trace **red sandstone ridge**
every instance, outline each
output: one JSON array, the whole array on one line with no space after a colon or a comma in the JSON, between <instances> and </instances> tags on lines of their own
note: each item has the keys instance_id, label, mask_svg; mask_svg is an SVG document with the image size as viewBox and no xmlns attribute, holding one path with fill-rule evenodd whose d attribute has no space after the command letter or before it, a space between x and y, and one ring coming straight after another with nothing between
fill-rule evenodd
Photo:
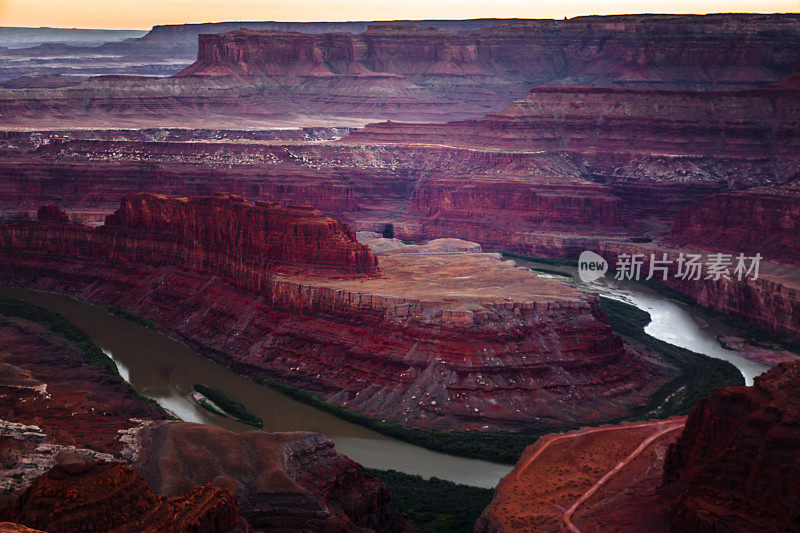
<instances>
[{"instance_id":1,"label":"red sandstone ridge","mask_svg":"<svg viewBox=\"0 0 800 533\"><path fill-rule=\"evenodd\" d=\"M249 203L239 197L226 195L193 199L172 199L145 194L126 196L117 211L106 218L106 228L122 231L132 231L176 236L180 242L197 254L207 254L209 259L199 258L200 263L217 261L212 256L222 253L229 256L225 261L246 263L254 260L253 270L260 264L265 270L280 271L299 269L306 271L330 271L331 275L369 275L378 273L377 260L367 246L357 242L354 231L341 222L324 216L310 206L279 207L277 203L263 202Z\"/></svg>"},{"instance_id":2,"label":"red sandstone ridge","mask_svg":"<svg viewBox=\"0 0 800 533\"><path fill-rule=\"evenodd\" d=\"M170 199L147 194L123 197L120 208L107 218L105 225L95 229L74 224L61 225L53 232L48 218L36 223L21 222L7 226L0 240L4 248L35 251L29 247L34 241L37 252L58 256L156 265L174 265L201 272L215 273L229 277L236 284L257 290L267 290L272 276L277 272L305 271L336 277L364 277L378 274L377 260L368 247L357 242L351 229L307 206L283 207L267 202L247 203L242 198L226 195L193 199Z\"/></svg>"},{"instance_id":3,"label":"red sandstone ridge","mask_svg":"<svg viewBox=\"0 0 800 533\"><path fill-rule=\"evenodd\" d=\"M800 267L800 189L796 185L776 188L756 188L709 196L682 211L665 241L676 246L699 248L714 252L743 253L750 256L760 253L765 260L784 262Z\"/></svg>"},{"instance_id":4,"label":"red sandstone ridge","mask_svg":"<svg viewBox=\"0 0 800 533\"><path fill-rule=\"evenodd\" d=\"M199 486L179 496L168 498L156 496L143 480L127 467L116 463L84 462L62 455L59 464L35 480L30 487L0 510L0 519L47 531L52 533L81 531L94 532L116 531L123 532L162 531L190 532L195 531L243 532L253 531L238 514L235 497L228 491L209 485Z\"/></svg>"},{"instance_id":5,"label":"red sandstone ridge","mask_svg":"<svg viewBox=\"0 0 800 533\"><path fill-rule=\"evenodd\" d=\"M476 253L471 247L460 253L429 251L422 253L381 252L381 275L303 265L298 257L289 268L274 261L283 252L279 241L264 240L258 230L263 221L251 211L293 213L300 221L287 226L286 240L307 238L295 228L322 227L317 258L346 257L337 265L376 265L373 253L351 254L360 247L337 225L315 212L253 206L236 199L170 200L146 195L128 198L103 228L45 221L0 225L0 270L4 281L63 292L148 317L207 356L255 378L278 379L316 392L326 399L375 418L444 429L519 429L533 424L596 421L626 414L628 407L642 403L666 376L661 368L626 347L605 322L597 296L532 274L492 254ZM276 244L267 270L261 262L257 246L240 239L253 234L256 243ZM233 228L226 255L212 253L222 246L215 229ZM256 227L230 224L235 214L244 212Z\"/></svg>"},{"instance_id":6,"label":"red sandstone ridge","mask_svg":"<svg viewBox=\"0 0 800 533\"><path fill-rule=\"evenodd\" d=\"M678 495L671 512L672 525L679 530L748 532L759 531L800 531L800 364L783 363L755 380L754 386L719 389L696 407L688 418L684 432L670 450L666 461L664 477L667 490Z\"/></svg>"},{"instance_id":7,"label":"red sandstone ridge","mask_svg":"<svg viewBox=\"0 0 800 533\"><path fill-rule=\"evenodd\" d=\"M391 505L389 493L380 481L364 472L360 465L335 451L333 442L322 435L311 433L268 433L252 431L239 434L209 426L179 422L167 422L149 426L140 433L143 448L134 468L160 496L175 497L194 487L209 483L235 494L242 514L256 530L293 532L316 531L343 532L359 530L387 532L404 530L407 524Z\"/></svg>"}]
</instances>

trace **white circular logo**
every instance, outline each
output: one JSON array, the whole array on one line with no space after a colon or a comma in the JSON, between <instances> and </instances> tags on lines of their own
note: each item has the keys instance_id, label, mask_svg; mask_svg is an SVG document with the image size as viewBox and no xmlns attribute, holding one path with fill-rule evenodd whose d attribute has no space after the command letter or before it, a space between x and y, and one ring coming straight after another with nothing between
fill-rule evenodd
<instances>
[{"instance_id":1,"label":"white circular logo","mask_svg":"<svg viewBox=\"0 0 800 533\"><path fill-rule=\"evenodd\" d=\"M608 270L608 263L603 257L591 251L583 251L580 255L578 261L578 268L579 278L585 283L589 283L603 277Z\"/></svg>"}]
</instances>

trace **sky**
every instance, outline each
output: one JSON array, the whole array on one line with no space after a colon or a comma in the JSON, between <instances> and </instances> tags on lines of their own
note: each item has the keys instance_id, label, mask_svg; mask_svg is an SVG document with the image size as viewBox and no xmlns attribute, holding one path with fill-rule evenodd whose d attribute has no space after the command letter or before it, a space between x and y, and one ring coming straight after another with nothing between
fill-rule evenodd
<instances>
[{"instance_id":1,"label":"sky","mask_svg":"<svg viewBox=\"0 0 800 533\"><path fill-rule=\"evenodd\" d=\"M434 18L457 19L489 17L504 18L560 18L594 14L642 13L800 12L800 0L557 0L438 0L284 0L5 0L0 0L0 26L8 26L125 29L148 29L157 24L176 24L193 22L242 21L270 20L275 21L319 21L429 19Z\"/></svg>"}]
</instances>

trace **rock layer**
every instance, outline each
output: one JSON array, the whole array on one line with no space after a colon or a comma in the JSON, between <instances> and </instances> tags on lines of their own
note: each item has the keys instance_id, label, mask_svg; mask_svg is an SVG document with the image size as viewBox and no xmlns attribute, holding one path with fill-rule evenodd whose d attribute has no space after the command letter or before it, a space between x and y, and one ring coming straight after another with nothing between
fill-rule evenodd
<instances>
[{"instance_id":1,"label":"rock layer","mask_svg":"<svg viewBox=\"0 0 800 533\"><path fill-rule=\"evenodd\" d=\"M238 434L209 426L177 422L151 425L140 433L143 448L135 466L136 470L160 496L175 497L194 487L209 483L235 494L242 514L255 529L270 531L352 531L361 528L370 531L400 531L405 529L406 523L391 506L389 493L380 481L366 474L358 464L335 451L333 442L320 434L308 433L267 433L254 431Z\"/></svg>"},{"instance_id":2,"label":"rock layer","mask_svg":"<svg viewBox=\"0 0 800 533\"><path fill-rule=\"evenodd\" d=\"M209 485L199 486L180 496L169 498L162 498L155 495L145 482L126 466L113 463L83 462L62 456L60 463L34 481L30 487L0 510L0 519L55 533L78 531L125 531L136 532L153 530L243 532L252 530L238 515L235 497L228 491Z\"/></svg>"},{"instance_id":3,"label":"rock layer","mask_svg":"<svg viewBox=\"0 0 800 533\"><path fill-rule=\"evenodd\" d=\"M526 449L514 470L499 483L494 499L476 524L476 531L561 531L571 529L598 531L772 531L799 531L800 477L797 442L800 437L800 363L783 363L756 379L754 386L719 388L708 398L701 401L687 418L588 428L569 433L547 435Z\"/></svg>"},{"instance_id":4,"label":"rock layer","mask_svg":"<svg viewBox=\"0 0 800 533\"><path fill-rule=\"evenodd\" d=\"M357 242L353 231L340 222L326 217L309 206L283 208L271 203L248 204L242 198L224 195L193 200L164 198L146 194L125 196L118 211L107 217L105 225L96 229L64 222L60 213L52 215L53 208L42 208L37 212L45 219L37 223L20 222L6 227L0 244L5 250L35 251L39 253L98 260L110 260L122 263L180 266L189 270L226 276L242 287L260 291L268 290L272 273L302 270L341 277L378 275L377 261L369 248Z\"/></svg>"},{"instance_id":5,"label":"rock layer","mask_svg":"<svg viewBox=\"0 0 800 533\"><path fill-rule=\"evenodd\" d=\"M699 248L715 252L742 253L750 256L760 253L766 260L784 262L800 267L800 190L796 185L777 188L757 188L709 196L681 212L665 241L675 245Z\"/></svg>"},{"instance_id":6,"label":"rock layer","mask_svg":"<svg viewBox=\"0 0 800 533\"><path fill-rule=\"evenodd\" d=\"M159 419L165 416L162 410L155 405L142 402L140 397L105 366L87 363L74 345L55 336L41 326L19 319L3 317L0 327L0 388L4 392L0 399L0 419L36 426L46 440L55 445L90 447L99 452L118 454L122 448L116 439L118 431L135 426L131 418Z\"/></svg>"},{"instance_id":7,"label":"rock layer","mask_svg":"<svg viewBox=\"0 0 800 533\"><path fill-rule=\"evenodd\" d=\"M541 437L535 444L526 448L516 466L498 485L493 499L476 523L475 532L492 533L523 531L556 532L567 530L590 531L647 531L665 533L670 530L666 508L667 499L658 491L661 481L665 455L669 445L677 439L683 427L685 416L662 421L651 421L584 429L564 434L552 434Z\"/></svg>"},{"instance_id":8,"label":"rock layer","mask_svg":"<svg viewBox=\"0 0 800 533\"><path fill-rule=\"evenodd\" d=\"M689 417L684 431L667 456L664 477L666 489L679 494L671 511L672 524L676 529L698 531L800 531L800 445L800 364L783 363L755 380L754 386L719 389L695 408Z\"/></svg>"},{"instance_id":9,"label":"rock layer","mask_svg":"<svg viewBox=\"0 0 800 533\"><path fill-rule=\"evenodd\" d=\"M694 274L683 278L678 275L679 255L693 253L701 257L697 260L704 265L709 263L709 253L699 250L670 248L662 245L622 243L602 240L596 249L612 265L617 264L620 254L637 255L642 262L641 277L648 277L651 255L660 261L665 257L669 263L667 277L663 280L663 272L655 271L654 278L688 296L699 304L755 324L789 339L800 339L800 270L783 265L764 261L760 262L758 276L754 277L755 272L745 273L751 262L746 260L741 280L735 272L737 260L732 257L730 266L724 267L725 272L716 279L705 268L696 280Z\"/></svg>"},{"instance_id":10,"label":"rock layer","mask_svg":"<svg viewBox=\"0 0 800 533\"><path fill-rule=\"evenodd\" d=\"M520 150L574 151L599 155L603 153L635 153L651 155L726 156L742 159L777 158L793 158L800 141L796 132L800 114L800 98L796 90L776 88L724 93L676 91L658 91L581 87L533 88L527 97L515 102L501 112L478 119L439 124L406 124L393 122L373 124L350 134L347 139L356 142L380 142L426 144L435 143L487 149Z\"/></svg>"},{"instance_id":11,"label":"rock layer","mask_svg":"<svg viewBox=\"0 0 800 533\"><path fill-rule=\"evenodd\" d=\"M800 42L800 24L794 15L726 15L698 17L641 15L606 17L583 17L562 21L535 20L510 24L488 21L434 21L431 26L371 25L362 33L318 33L320 25L310 35L290 30L302 27L267 23L240 30L242 23L216 27L234 32L200 36L196 62L182 71L180 77L167 79L115 75L101 76L75 86L51 89L7 89L0 91L0 123L23 125L72 122L76 125L130 125L227 124L288 125L302 122L363 124L366 119L437 121L478 117L504 108L535 85L581 85L657 89L726 90L757 87L775 83L793 72ZM83 53L102 63L102 52L131 55L129 73L163 72L164 67L152 66L153 54L172 64L184 65L192 45L167 43L201 31L191 27L161 27L135 42L110 44L100 49L59 50L72 67L71 53ZM329 25L333 31L352 31L359 23ZM40 51L51 59L60 52L46 47ZM10 52L13 62L20 63L18 56L36 52Z\"/></svg>"},{"instance_id":12,"label":"rock layer","mask_svg":"<svg viewBox=\"0 0 800 533\"><path fill-rule=\"evenodd\" d=\"M411 425L444 428L515 429L538 423L567 423L577 420L599 420L624 414L626 406L642 402L662 378L662 371L624 346L605 322L596 296L535 276L488 253L389 253L381 258L382 277L320 275L315 269L267 272L255 293L249 270L208 270L174 252L160 222L140 222L126 215L125 207L104 227L93 229L68 223L22 222L0 227L4 279L44 289L70 292L88 300L118 307L152 319L203 353L253 377L277 379L319 392L327 399L366 414ZM84 251L106 234L115 254L92 255ZM188 234L193 234L179 217L168 219ZM171 208L176 201L142 197ZM157 215L161 209L154 208L141 211ZM309 212L286 210L305 218ZM63 257L56 249L76 251ZM145 257L143 249L160 253Z\"/></svg>"}]
</instances>

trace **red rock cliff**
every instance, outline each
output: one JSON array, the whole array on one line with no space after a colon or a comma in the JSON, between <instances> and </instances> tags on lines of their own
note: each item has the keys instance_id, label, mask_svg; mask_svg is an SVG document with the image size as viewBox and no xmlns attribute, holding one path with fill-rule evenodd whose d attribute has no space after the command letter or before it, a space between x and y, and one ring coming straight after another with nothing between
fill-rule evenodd
<instances>
[{"instance_id":1,"label":"red rock cliff","mask_svg":"<svg viewBox=\"0 0 800 533\"><path fill-rule=\"evenodd\" d=\"M174 498L196 486L210 483L235 494L242 514L257 530L294 532L313 531L345 532L368 528L375 531L400 531L405 529L405 522L390 504L391 496L381 482L368 474L356 463L335 451L333 442L322 435L304 432L288 433L267 433L256 431L237 433L204 425L179 422L153 424L142 432L143 450L134 468L161 496Z\"/></svg>"},{"instance_id":2,"label":"red rock cliff","mask_svg":"<svg viewBox=\"0 0 800 533\"><path fill-rule=\"evenodd\" d=\"M684 431L667 455L664 477L667 490L675 491L678 495L672 510L672 521L675 528L684 531L800 531L800 392L800 364L783 363L755 380L755 386L719 389L695 408L688 418Z\"/></svg>"},{"instance_id":3,"label":"red rock cliff","mask_svg":"<svg viewBox=\"0 0 800 533\"><path fill-rule=\"evenodd\" d=\"M191 200L166 198L148 194L125 196L118 211L108 217L105 225L96 229L64 222L28 223L22 222L4 226L0 232L0 246L7 250L33 251L69 258L111 259L118 262L178 266L199 272L220 274L239 286L266 291L273 273L299 270L343 277L377 275L377 260L367 246L358 243L352 230L342 223L327 217L310 207L280 207L273 203L258 202L251 204L238 197L222 195Z\"/></svg>"},{"instance_id":4,"label":"red rock cliff","mask_svg":"<svg viewBox=\"0 0 800 533\"><path fill-rule=\"evenodd\" d=\"M210 228L184 216L194 201L169 201L141 195L142 206L129 202L100 229L59 222L14 223L0 227L0 268L4 281L72 294L91 301L119 307L151 319L205 355L253 377L275 379L315 391L328 400L373 417L410 425L452 429L518 429L532 424L603 420L624 414L627 406L641 403L664 376L663 371L625 346L606 324L596 296L536 276L488 254L462 253L395 254L382 256L382 276L343 274L340 270L316 272L314 265L252 269L249 257L237 264L235 255L213 255L215 238L204 231L230 227L218 212L202 208L218 225ZM328 220L318 214L308 215L314 220ZM211 205L234 203L217 199ZM235 231L228 240L237 244ZM252 230L237 228L245 236Z\"/></svg>"},{"instance_id":5,"label":"red rock cliff","mask_svg":"<svg viewBox=\"0 0 800 533\"><path fill-rule=\"evenodd\" d=\"M528 85L555 84L610 85L708 89L714 87L751 87L774 82L792 72L797 55L800 24L790 17L719 15L703 17L636 16L580 17L565 21L539 20L497 25L455 34L434 27L424 28L399 25L370 25L364 33L338 33L306 34L289 31L239 31L199 36L198 60L179 75L234 75L248 77L296 75L315 76L392 74L412 77L451 76L468 80L479 76L484 84L523 83Z\"/></svg>"},{"instance_id":6,"label":"red rock cliff","mask_svg":"<svg viewBox=\"0 0 800 533\"><path fill-rule=\"evenodd\" d=\"M800 187L757 188L709 196L683 210L665 241L675 245L700 248L715 252L744 253L748 255L761 254L765 260L786 262L800 267Z\"/></svg>"},{"instance_id":7,"label":"red rock cliff","mask_svg":"<svg viewBox=\"0 0 800 533\"><path fill-rule=\"evenodd\" d=\"M533 88L528 96L512 104L502 112L479 119L441 124L416 124L388 123L372 124L349 135L347 139L356 142L440 143L458 146L518 150L570 150L596 155L603 152L639 153L651 155L703 155L748 158L773 157L794 158L800 144L796 126L800 119L800 95L794 90L766 90L717 93L674 91L654 91L581 87Z\"/></svg>"},{"instance_id":8,"label":"red rock cliff","mask_svg":"<svg viewBox=\"0 0 800 533\"><path fill-rule=\"evenodd\" d=\"M130 469L117 463L66 462L57 465L34 481L30 487L0 510L0 519L14 522L55 533L76 531L99 532L112 530L123 532L160 531L201 531L244 532L253 530L239 517L235 498L229 491L208 485L199 486L180 496L166 499L155 495L145 482Z\"/></svg>"}]
</instances>

